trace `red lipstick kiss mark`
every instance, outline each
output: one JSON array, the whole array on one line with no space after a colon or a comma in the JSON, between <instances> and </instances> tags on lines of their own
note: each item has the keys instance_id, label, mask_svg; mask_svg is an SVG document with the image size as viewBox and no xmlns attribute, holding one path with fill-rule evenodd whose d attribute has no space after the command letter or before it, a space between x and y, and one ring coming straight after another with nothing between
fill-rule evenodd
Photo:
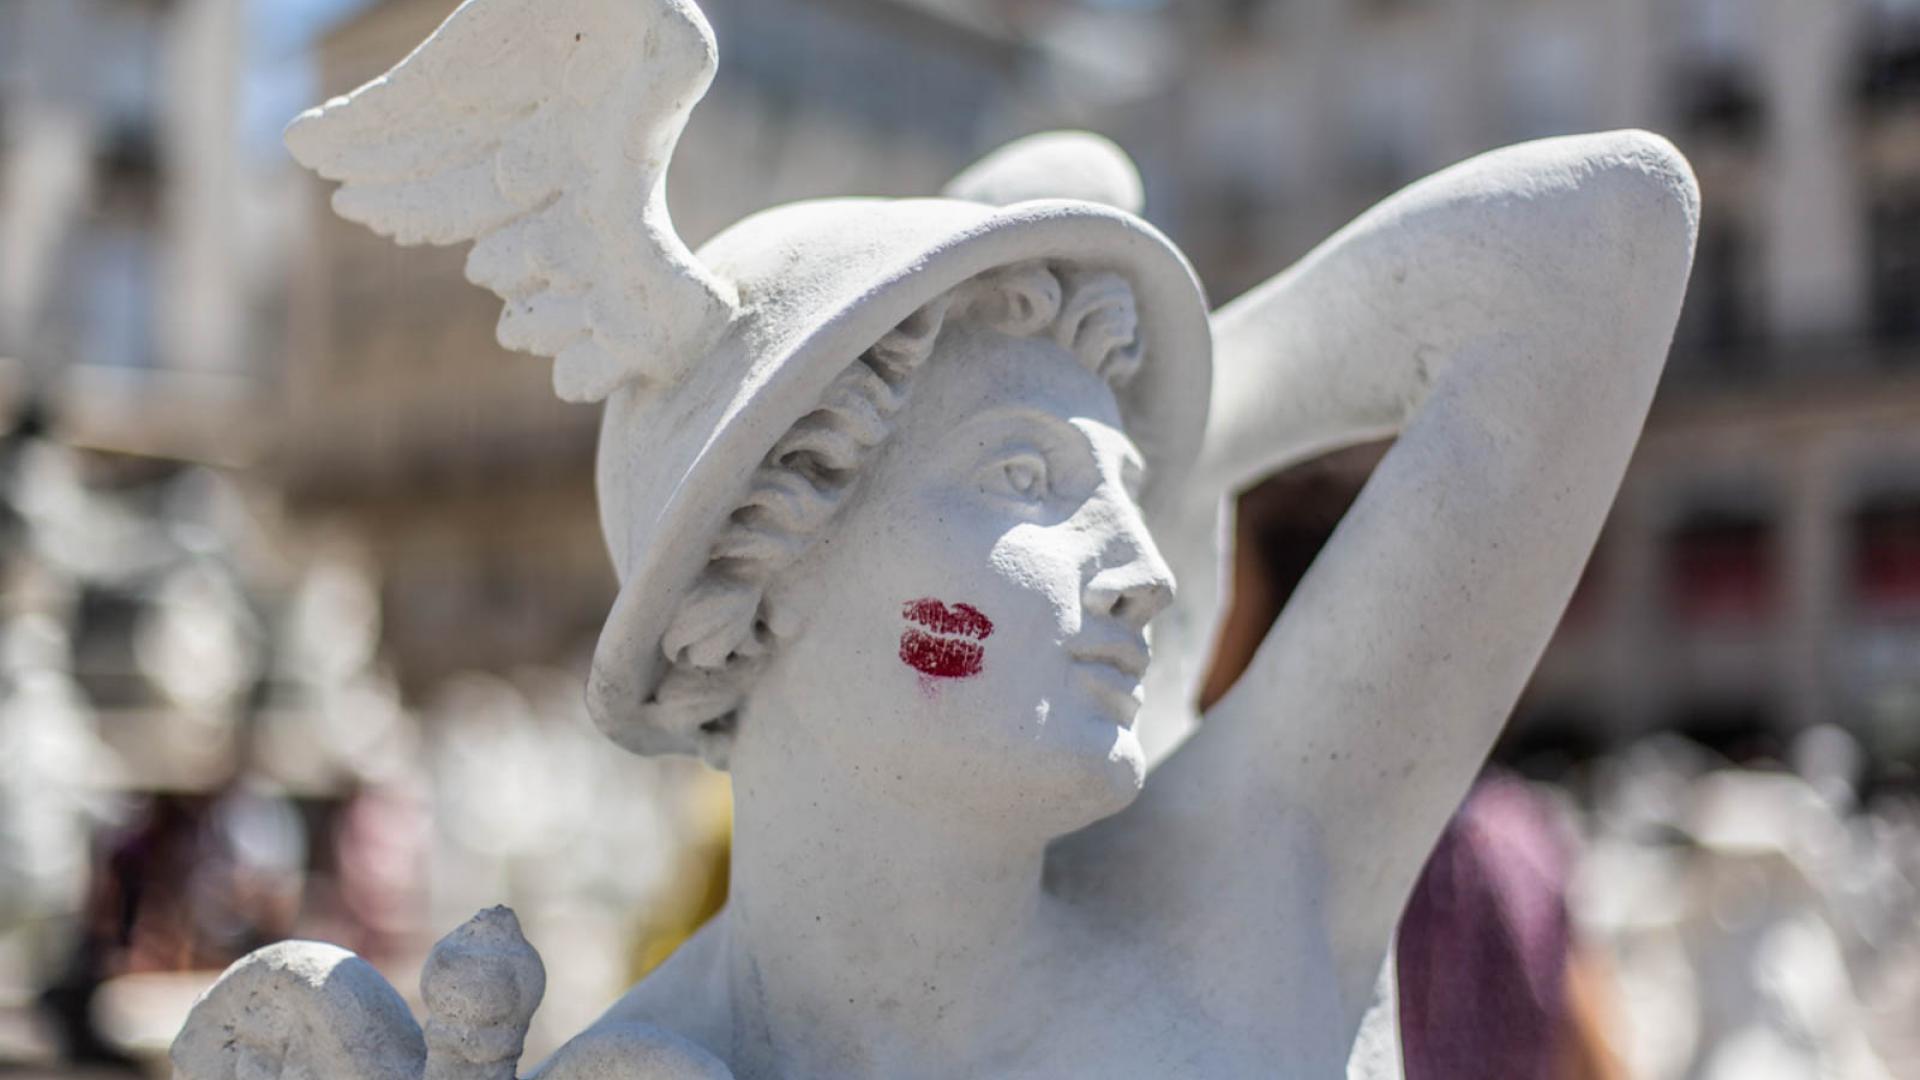
<instances>
[{"instance_id":1,"label":"red lipstick kiss mark","mask_svg":"<svg viewBox=\"0 0 1920 1080\"><path fill-rule=\"evenodd\" d=\"M900 660L923 674L938 678L964 678L978 674L982 668L984 649L980 643L992 633L993 623L971 604L959 603L949 607L936 599L924 598L907 602L903 607L903 618L923 629L908 628L902 635L899 648Z\"/></svg>"}]
</instances>

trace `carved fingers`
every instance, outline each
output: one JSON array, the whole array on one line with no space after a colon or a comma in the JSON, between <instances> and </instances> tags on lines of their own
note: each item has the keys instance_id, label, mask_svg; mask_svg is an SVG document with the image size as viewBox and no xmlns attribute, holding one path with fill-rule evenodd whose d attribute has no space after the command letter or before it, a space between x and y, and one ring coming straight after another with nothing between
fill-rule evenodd
<instances>
[{"instance_id":1,"label":"carved fingers","mask_svg":"<svg viewBox=\"0 0 1920 1080\"><path fill-rule=\"evenodd\" d=\"M545 969L538 955L522 934L516 918L508 908L498 906L482 911L439 942L430 953L420 981L426 1010L427 1080L513 1080L531 1018L545 990Z\"/></svg>"}]
</instances>

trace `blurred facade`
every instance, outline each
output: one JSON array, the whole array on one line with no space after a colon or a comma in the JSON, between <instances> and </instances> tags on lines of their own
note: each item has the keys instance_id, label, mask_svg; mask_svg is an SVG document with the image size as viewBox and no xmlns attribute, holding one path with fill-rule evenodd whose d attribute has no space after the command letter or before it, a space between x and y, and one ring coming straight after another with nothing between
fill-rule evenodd
<instances>
[{"instance_id":1,"label":"blurred facade","mask_svg":"<svg viewBox=\"0 0 1920 1080\"><path fill-rule=\"evenodd\" d=\"M254 361L266 325L278 231L263 226L258 186L245 183L236 131L246 0L19 0L0 9L0 350L7 396L57 403L64 437L75 443L227 463L250 459L265 427L252 403L271 387Z\"/></svg>"},{"instance_id":2,"label":"blurred facade","mask_svg":"<svg viewBox=\"0 0 1920 1080\"><path fill-rule=\"evenodd\" d=\"M1676 726L1715 740L1780 737L1821 722L1841 722L1896 758L1920 754L1920 592L1920 171L1920 6L1903 0L1619 0L1253 0L1172 6L855 0L716 3L706 5L722 44L721 78L691 125L672 177L676 218L696 242L753 209L816 193L928 193L972 156L1009 136L1056 124L1088 124L1115 136L1142 161L1154 215L1190 253L1218 299L1257 283L1393 188L1481 149L1558 132L1641 125L1670 135L1697 164L1706 204L1697 270L1667 386L1589 578L1522 711L1522 734L1593 743ZM586 645L609 594L587 480L593 418L544 394L545 365L504 355L490 338L495 302L459 279L460 252L400 252L323 212L317 187L298 271L287 375L292 414L284 461L292 494L371 526L398 613L394 640L431 671ZM341 93L387 67L452 8L449 0L382 0L331 34L320 47L323 89Z\"/></svg>"},{"instance_id":3,"label":"blurred facade","mask_svg":"<svg viewBox=\"0 0 1920 1080\"><path fill-rule=\"evenodd\" d=\"M0 391L15 434L0 455L6 550L4 714L67 734L34 750L61 766L0 779L0 838L14 900L0 926L0 1060L20 1006L40 988L75 994L119 978L104 1010L116 1046L164 1042L165 989L123 976L212 968L265 938L302 931L353 944L403 973L426 938L485 902L514 902L555 974L535 1045L563 1037L724 895L725 797L693 768L633 761L603 745L581 713L578 674L613 593L591 489L596 412L553 399L547 362L499 349L496 300L461 277L462 251L398 248L328 213L323 185L241 148L239 106L247 28L293 0L15 0L0 4ZM1870 784L1911 790L1920 761L1920 0L701 0L720 41L720 76L688 127L669 183L678 228L695 244L753 210L807 195L929 193L981 152L1034 129L1080 125L1114 136L1141 162L1152 216L1189 252L1218 302L1259 282L1396 187L1478 151L1534 136L1634 124L1668 134L1696 164L1706 203L1695 277L1666 385L1593 565L1520 710L1503 757L1581 796L1574 912L1616 965L1635 1076L1746 1076L1736 1052L1782 1039L1851 1054L1862 1028L1748 976L1790 952L1833 1001L1857 990L1891 1075L1920 1075L1905 1009L1920 1008L1920 944L1882 924L1911 921L1920 818L1863 814ZM1291 472L1246 495L1222 689L1379 454L1364 447ZM310 52L317 101L380 74L436 26L457 0L345 0ZM1780 760L1839 729L1865 749L1794 790L1723 780L1729 763ZM1767 837L1727 834L1734 807L1797 806ZM181 859L214 867L191 884L132 903L114 887L180 875ZM1728 924L1724 894L1746 888L1785 906ZM1721 755L1641 741L1676 728ZM1782 838L1797 831L1848 838L1811 853ZM87 837L95 872L51 854ZM56 808L16 828L8 803Z\"/></svg>"},{"instance_id":4,"label":"blurred facade","mask_svg":"<svg viewBox=\"0 0 1920 1080\"><path fill-rule=\"evenodd\" d=\"M1651 425L1581 591L1520 712L1515 738L1590 748L1673 727L1716 744L1779 748L1794 731L1835 722L1863 737L1879 761L1920 762L1920 319L1920 5L1895 0L1247 0L1209 6L1207 19L1182 20L1191 53L1167 152L1184 167L1175 217L1185 244L1222 298L1253 284L1393 188L1476 151L1535 136L1634 125L1668 134L1696 164L1705 197L1701 244L1681 330Z\"/></svg>"}]
</instances>

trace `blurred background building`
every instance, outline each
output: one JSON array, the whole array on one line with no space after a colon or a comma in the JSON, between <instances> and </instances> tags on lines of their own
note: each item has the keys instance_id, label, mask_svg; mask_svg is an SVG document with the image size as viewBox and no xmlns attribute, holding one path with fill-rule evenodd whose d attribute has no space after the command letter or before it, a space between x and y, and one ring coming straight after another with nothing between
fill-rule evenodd
<instances>
[{"instance_id":1,"label":"blurred background building","mask_svg":"<svg viewBox=\"0 0 1920 1080\"><path fill-rule=\"evenodd\" d=\"M293 169L276 137L291 112L378 75L436 26L456 0L12 0L0 5L0 394L8 414L5 723L63 731L52 765L0 793L0 834L41 837L22 851L91 853L0 863L32 888L0 940L0 1043L23 1060L150 1054L184 992L252 944L297 931L354 943L399 973L472 906L511 899L557 975L542 1039L575 1027L724 895L725 796L695 769L617 760L579 716L578 675L613 592L590 489L596 413L552 398L547 363L495 345L496 300L462 280L460 251L397 248L327 213L323 186ZM1742 958L1831 954L1851 992L1909 1022L1875 1021L1870 1041L1891 1076L1920 1076L1920 974L1909 935L1869 925L1915 910L1912 802L1920 763L1920 1L1886 0L702 0L720 41L720 76L690 125L669 182L677 224L694 243L759 207L818 194L923 194L1002 140L1052 126L1085 126L1114 137L1142 164L1151 216L1189 252L1217 302L1259 282L1394 188L1473 153L1529 137L1627 125L1664 132L1695 162L1706 202L1696 271L1668 375L1613 519L1499 756L1561 793L1593 866L1660 899L1707 880L1792 878L1797 849L1726 839L1725 765L1801 776L1827 819L1865 863L1814 862L1880 900L1821 901L1833 942L1755 931ZM1676 899L1658 919L1619 887L1572 901L1618 965L1626 1076L1719 1076L1714 1049L1778 999L1657 1033L1663 962L1708 985L1692 921L1719 925ZM1279 476L1243 500L1235 600L1214 692L1234 673L1378 455L1365 447ZM1647 871L1650 834L1713 858ZM6 799L63 808L31 829L6 818ZM223 876L169 892L151 885L217 863ZM588 799L629 799L616 831L601 823ZM1831 1022L1808 1045L1846 1042Z\"/></svg>"},{"instance_id":2,"label":"blurred background building","mask_svg":"<svg viewBox=\"0 0 1920 1080\"><path fill-rule=\"evenodd\" d=\"M1915 205L1920 188L1920 5L1894 0L1619 0L1601 4L1541 0L1304 0L1213 5L1208 17L1179 20L1191 43L1169 158L1183 165L1174 228L1221 297L1235 295L1394 187L1476 151L1534 136L1619 126L1643 126L1671 136L1692 159L1702 183L1705 221L1685 316L1651 426L1581 593L1524 706L1516 736L1594 745L1671 727L1723 741L1788 735L1819 723L1842 723L1868 741L1887 765L1912 761L1920 731L1920 619L1913 578L1920 561L1920 277Z\"/></svg>"}]
</instances>

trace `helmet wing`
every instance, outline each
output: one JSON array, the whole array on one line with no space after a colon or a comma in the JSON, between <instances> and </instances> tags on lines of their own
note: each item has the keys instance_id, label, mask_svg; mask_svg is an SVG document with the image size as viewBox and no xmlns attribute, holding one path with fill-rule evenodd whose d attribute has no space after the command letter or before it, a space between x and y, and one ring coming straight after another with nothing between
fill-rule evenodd
<instances>
[{"instance_id":1,"label":"helmet wing","mask_svg":"<svg viewBox=\"0 0 1920 1080\"><path fill-rule=\"evenodd\" d=\"M674 231L664 196L668 164L688 115L712 81L718 55L711 30L692 0L466 0L429 39L386 74L295 119L285 136L299 163L341 184L331 202L338 213L402 244L475 242L466 265L467 277L505 300L496 335L505 347L553 358L555 392L569 401L597 401L630 380L674 380L717 339L736 308L733 290L700 264Z\"/></svg>"}]
</instances>

